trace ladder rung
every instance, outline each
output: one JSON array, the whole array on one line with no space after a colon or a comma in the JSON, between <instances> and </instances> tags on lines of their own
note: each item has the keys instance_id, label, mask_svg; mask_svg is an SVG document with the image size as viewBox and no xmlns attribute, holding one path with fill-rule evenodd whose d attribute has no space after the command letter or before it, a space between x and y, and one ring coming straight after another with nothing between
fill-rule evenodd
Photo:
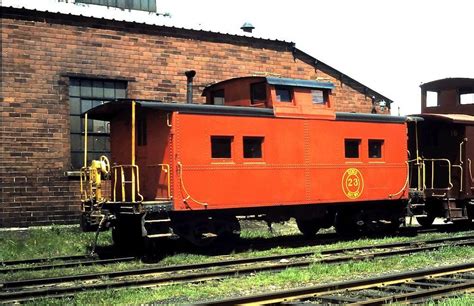
<instances>
[{"instance_id":1,"label":"ladder rung","mask_svg":"<svg viewBox=\"0 0 474 306\"><path fill-rule=\"evenodd\" d=\"M158 223L169 222L172 220L170 219L158 219L156 220L145 220L145 223Z\"/></svg>"},{"instance_id":2,"label":"ladder rung","mask_svg":"<svg viewBox=\"0 0 474 306\"><path fill-rule=\"evenodd\" d=\"M171 233L165 233L163 234L157 234L147 235L147 238L158 238L171 237L175 235Z\"/></svg>"}]
</instances>

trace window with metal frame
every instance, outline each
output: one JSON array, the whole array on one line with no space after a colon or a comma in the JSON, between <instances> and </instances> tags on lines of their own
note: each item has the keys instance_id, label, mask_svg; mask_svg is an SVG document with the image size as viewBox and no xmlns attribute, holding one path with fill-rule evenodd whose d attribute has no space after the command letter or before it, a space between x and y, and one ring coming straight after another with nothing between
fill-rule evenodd
<instances>
[{"instance_id":1,"label":"window with metal frame","mask_svg":"<svg viewBox=\"0 0 474 306\"><path fill-rule=\"evenodd\" d=\"M276 98L277 102L292 102L292 89L289 87L279 86L275 86L276 94Z\"/></svg>"},{"instance_id":2,"label":"window with metal frame","mask_svg":"<svg viewBox=\"0 0 474 306\"><path fill-rule=\"evenodd\" d=\"M246 158L262 158L263 156L262 150L262 146L264 138L262 137L243 137L243 157Z\"/></svg>"},{"instance_id":3,"label":"window with metal frame","mask_svg":"<svg viewBox=\"0 0 474 306\"><path fill-rule=\"evenodd\" d=\"M360 139L345 139L345 157L348 158L359 158L359 149L361 141Z\"/></svg>"},{"instance_id":4,"label":"window with metal frame","mask_svg":"<svg viewBox=\"0 0 474 306\"><path fill-rule=\"evenodd\" d=\"M127 83L123 81L85 79L75 78L71 78L69 87L70 124L71 156L71 169L79 169L83 166L84 144L84 120L81 115L91 108L115 99L122 98L126 98L126 91ZM88 120L87 126L88 132L88 160L97 159L102 155L110 156L110 128L108 122L96 120Z\"/></svg>"},{"instance_id":5,"label":"window with metal frame","mask_svg":"<svg viewBox=\"0 0 474 306\"><path fill-rule=\"evenodd\" d=\"M211 136L211 157L214 158L231 158L232 156L232 145L233 137L231 136Z\"/></svg>"},{"instance_id":6,"label":"window with metal frame","mask_svg":"<svg viewBox=\"0 0 474 306\"><path fill-rule=\"evenodd\" d=\"M215 105L224 105L225 103L225 94L224 89L220 89L222 90L217 90L212 92L212 103Z\"/></svg>"},{"instance_id":7,"label":"window with metal frame","mask_svg":"<svg viewBox=\"0 0 474 306\"><path fill-rule=\"evenodd\" d=\"M368 150L369 158L382 158L382 154L383 152L382 150L384 142L383 140L374 140L372 139L368 141Z\"/></svg>"},{"instance_id":8,"label":"window with metal frame","mask_svg":"<svg viewBox=\"0 0 474 306\"><path fill-rule=\"evenodd\" d=\"M318 89L315 89L311 90L313 104L324 104L328 102L328 91L326 90Z\"/></svg>"},{"instance_id":9,"label":"window with metal frame","mask_svg":"<svg viewBox=\"0 0 474 306\"><path fill-rule=\"evenodd\" d=\"M156 12L156 0L75 0L76 3L82 3L89 4L106 6L111 7L115 7L123 9L137 10L153 12Z\"/></svg>"}]
</instances>

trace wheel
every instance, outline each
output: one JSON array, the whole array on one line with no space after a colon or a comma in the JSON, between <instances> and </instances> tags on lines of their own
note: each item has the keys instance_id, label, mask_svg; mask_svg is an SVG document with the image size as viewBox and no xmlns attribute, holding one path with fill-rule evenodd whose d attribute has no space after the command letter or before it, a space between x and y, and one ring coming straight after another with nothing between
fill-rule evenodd
<instances>
[{"instance_id":1,"label":"wheel","mask_svg":"<svg viewBox=\"0 0 474 306\"><path fill-rule=\"evenodd\" d=\"M296 221L298 228L303 235L308 238L313 238L319 230L320 228L317 224L316 220L312 219L296 219Z\"/></svg>"},{"instance_id":2,"label":"wheel","mask_svg":"<svg viewBox=\"0 0 474 306\"><path fill-rule=\"evenodd\" d=\"M435 217L434 216L426 215L428 216L420 217L416 217L417 222L423 227L428 227L432 225L434 221Z\"/></svg>"}]
</instances>

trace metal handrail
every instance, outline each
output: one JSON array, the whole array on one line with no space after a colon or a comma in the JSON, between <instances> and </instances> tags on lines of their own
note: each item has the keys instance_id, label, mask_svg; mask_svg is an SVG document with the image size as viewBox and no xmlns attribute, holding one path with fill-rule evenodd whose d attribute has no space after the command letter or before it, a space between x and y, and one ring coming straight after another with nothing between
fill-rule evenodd
<instances>
[{"instance_id":1,"label":"metal handrail","mask_svg":"<svg viewBox=\"0 0 474 306\"><path fill-rule=\"evenodd\" d=\"M136 194L140 198L139 202L143 201L144 197L140 194L139 173L139 167L136 165L116 165L111 167L114 173L113 201L117 203L117 182L118 170L120 170L121 190L121 195L122 201L126 201L126 192L125 187L126 183L131 184L132 188L131 197L131 202L135 202L136 198ZM125 169L127 168L131 169L131 181L125 181Z\"/></svg>"},{"instance_id":2,"label":"metal handrail","mask_svg":"<svg viewBox=\"0 0 474 306\"><path fill-rule=\"evenodd\" d=\"M452 189L453 187L452 181L451 178L451 167L452 169L451 163L449 159L423 159L422 164L423 162L423 185L424 189L443 189L448 191ZM449 187L441 188L436 188L434 187L435 169L434 171L435 162L445 162L448 166L448 181ZM431 186L428 188L426 185L426 166L425 162L431 162Z\"/></svg>"},{"instance_id":3,"label":"metal handrail","mask_svg":"<svg viewBox=\"0 0 474 306\"><path fill-rule=\"evenodd\" d=\"M155 200L168 200L172 199L171 193L170 174L170 165L168 164L155 164L151 165L146 165L149 167L161 167L161 172L162 170L165 174L166 172L167 190L167 195L169 195L165 198L155 198Z\"/></svg>"}]
</instances>

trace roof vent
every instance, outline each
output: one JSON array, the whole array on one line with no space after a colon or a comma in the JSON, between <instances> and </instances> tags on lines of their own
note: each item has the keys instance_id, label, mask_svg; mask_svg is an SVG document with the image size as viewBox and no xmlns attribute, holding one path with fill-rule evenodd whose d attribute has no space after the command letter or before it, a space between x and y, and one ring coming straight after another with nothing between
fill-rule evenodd
<instances>
[{"instance_id":1,"label":"roof vent","mask_svg":"<svg viewBox=\"0 0 474 306\"><path fill-rule=\"evenodd\" d=\"M255 29L255 28L251 23L247 22L246 22L241 26L240 30L241 29L245 32L252 33L253 29Z\"/></svg>"}]
</instances>

